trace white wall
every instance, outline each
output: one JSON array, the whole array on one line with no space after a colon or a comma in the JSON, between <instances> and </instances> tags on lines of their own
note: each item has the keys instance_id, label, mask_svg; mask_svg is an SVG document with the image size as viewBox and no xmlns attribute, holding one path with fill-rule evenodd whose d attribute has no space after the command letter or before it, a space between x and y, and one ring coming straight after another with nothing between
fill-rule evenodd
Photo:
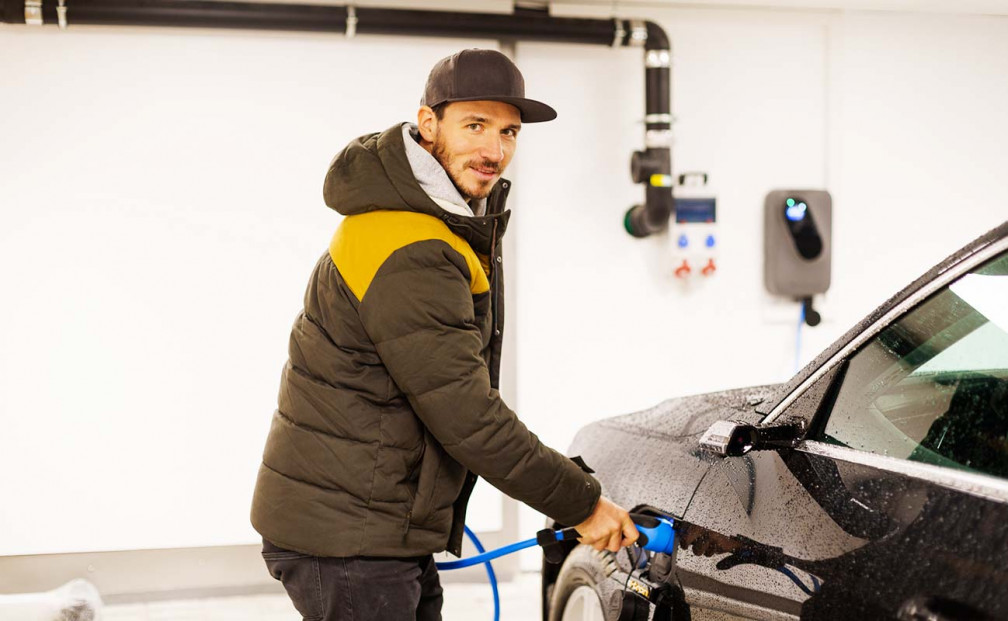
<instances>
[{"instance_id":1,"label":"white wall","mask_svg":"<svg viewBox=\"0 0 1008 621\"><path fill-rule=\"evenodd\" d=\"M412 117L427 70L437 59L459 48L493 42L168 30L79 28L63 33L0 25L0 443L0 555L245 543L257 540L247 521L250 494L275 395L290 323L300 306L304 283L338 219L320 201L321 180L330 157L351 137ZM558 122L525 128L512 171L515 250L508 270L516 301L509 309L510 329L517 330L517 411L546 441L562 449L585 422L651 405L670 396L784 379L794 368L796 307L769 299L762 290L760 217L764 193L782 186L828 187L834 195L834 285L820 305L825 323L804 331L801 358L806 361L889 294L966 241L1006 218L1007 109L1008 23L996 18L824 12L636 8L622 13L661 22L674 40L675 169L708 171L719 193L720 273L703 286L685 290L668 274L663 238L633 240L622 229L622 213L643 196L627 173L630 152L642 146L643 80L639 50L520 43L516 52L531 94L560 110ZM521 532L538 529L542 519L526 511ZM562 7L584 16L610 7Z\"/></svg>"},{"instance_id":2,"label":"white wall","mask_svg":"<svg viewBox=\"0 0 1008 621\"><path fill-rule=\"evenodd\" d=\"M339 217L321 203L322 180L331 157L353 136L388 127L414 113L430 65L459 47L495 42L362 38L348 42L337 36L81 28L65 32L0 28L0 203L3 225L0 229L0 430L0 498L0 555L228 544L256 541L248 520L251 493L286 354L287 338L313 264L326 248Z\"/></svg>"}]
</instances>

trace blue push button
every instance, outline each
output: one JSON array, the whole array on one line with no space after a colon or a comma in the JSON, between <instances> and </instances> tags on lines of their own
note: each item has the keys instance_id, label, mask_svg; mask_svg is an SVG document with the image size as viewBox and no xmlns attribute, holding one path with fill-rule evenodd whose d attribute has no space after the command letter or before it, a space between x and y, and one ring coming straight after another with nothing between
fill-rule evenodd
<instances>
[{"instance_id":1,"label":"blue push button","mask_svg":"<svg viewBox=\"0 0 1008 621\"><path fill-rule=\"evenodd\" d=\"M715 239L713 235L708 235L705 242L707 248L713 248L715 245Z\"/></svg>"},{"instance_id":2,"label":"blue push button","mask_svg":"<svg viewBox=\"0 0 1008 621\"><path fill-rule=\"evenodd\" d=\"M688 237L684 234L681 234L678 239L678 244L679 248L684 248L688 247L689 243Z\"/></svg>"}]
</instances>

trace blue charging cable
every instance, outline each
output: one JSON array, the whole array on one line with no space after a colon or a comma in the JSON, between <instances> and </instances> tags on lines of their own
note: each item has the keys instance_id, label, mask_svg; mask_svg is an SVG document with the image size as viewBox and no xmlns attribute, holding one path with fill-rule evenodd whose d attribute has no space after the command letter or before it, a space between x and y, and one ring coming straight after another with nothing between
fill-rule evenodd
<instances>
[{"instance_id":1,"label":"blue charging cable","mask_svg":"<svg viewBox=\"0 0 1008 621\"><path fill-rule=\"evenodd\" d=\"M490 561L486 560L484 564L492 590L494 605L494 621L499 621L500 617L500 602L498 584L494 570ZM455 569L476 564L476 562L467 562L473 559L466 559L462 561L456 561L436 563L437 569ZM485 549L476 535L468 526L464 526L464 531L480 554L486 556Z\"/></svg>"},{"instance_id":2,"label":"blue charging cable","mask_svg":"<svg viewBox=\"0 0 1008 621\"><path fill-rule=\"evenodd\" d=\"M802 304L800 310L799 319L797 327L795 353L794 372L796 373L800 370L800 366L802 343L802 327L805 322L806 315L804 303Z\"/></svg>"},{"instance_id":3,"label":"blue charging cable","mask_svg":"<svg viewBox=\"0 0 1008 621\"><path fill-rule=\"evenodd\" d=\"M811 587L806 586L796 574L786 566L782 565L776 569L787 577L801 590L806 594L810 596L815 595L820 589L820 583L817 577L813 574L809 573L812 583Z\"/></svg>"},{"instance_id":4,"label":"blue charging cable","mask_svg":"<svg viewBox=\"0 0 1008 621\"><path fill-rule=\"evenodd\" d=\"M439 570L450 570L459 569L472 566L483 563L488 565L491 560L525 549L535 546L538 542L536 538L526 540L515 543L487 552L483 548L476 537L468 527L465 527L465 531L472 541L480 554L466 559L462 559L454 561L439 562L435 564ZM559 535L561 531L556 531ZM561 540L559 536L556 540Z\"/></svg>"},{"instance_id":5,"label":"blue charging cable","mask_svg":"<svg viewBox=\"0 0 1008 621\"><path fill-rule=\"evenodd\" d=\"M498 585L491 561L497 558L541 544L549 559L560 542L581 537L574 528L570 528L556 531L545 529L539 532L536 537L515 543L487 552L472 530L466 525L463 530L473 543L479 555L454 561L436 562L437 570L454 570L481 564L485 565L493 592L494 602L494 621L499 621L500 613L500 603ZM674 547L675 535L672 519L632 514L639 533L638 545L647 550L670 553Z\"/></svg>"},{"instance_id":6,"label":"blue charging cable","mask_svg":"<svg viewBox=\"0 0 1008 621\"><path fill-rule=\"evenodd\" d=\"M479 554L470 558L454 561L436 562L437 570L453 570L483 564L486 569L493 593L494 605L494 621L499 621L500 613L500 602L498 584L491 560L540 544L542 536L518 542L487 552L475 533L466 525L463 530L473 543ZM558 542L576 535L573 529L557 531L552 531L548 538Z\"/></svg>"}]
</instances>

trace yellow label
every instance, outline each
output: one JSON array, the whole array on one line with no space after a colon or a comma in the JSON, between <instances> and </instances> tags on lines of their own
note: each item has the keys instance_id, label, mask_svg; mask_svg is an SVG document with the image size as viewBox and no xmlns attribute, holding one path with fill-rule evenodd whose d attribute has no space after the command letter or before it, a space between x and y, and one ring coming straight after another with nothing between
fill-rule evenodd
<instances>
[{"instance_id":1,"label":"yellow label","mask_svg":"<svg viewBox=\"0 0 1008 621\"><path fill-rule=\"evenodd\" d=\"M649 598L650 591L648 587L645 585L632 578L627 581L627 588L639 594L645 598Z\"/></svg>"}]
</instances>

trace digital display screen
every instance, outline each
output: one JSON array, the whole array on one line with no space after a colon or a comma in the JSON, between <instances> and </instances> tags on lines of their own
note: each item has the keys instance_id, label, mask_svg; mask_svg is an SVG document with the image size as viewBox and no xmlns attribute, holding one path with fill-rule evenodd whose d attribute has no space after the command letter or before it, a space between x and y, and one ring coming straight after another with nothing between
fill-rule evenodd
<instances>
[{"instance_id":1,"label":"digital display screen","mask_svg":"<svg viewBox=\"0 0 1008 621\"><path fill-rule=\"evenodd\" d=\"M680 198L674 197L676 223L712 223L716 221L716 198Z\"/></svg>"}]
</instances>

